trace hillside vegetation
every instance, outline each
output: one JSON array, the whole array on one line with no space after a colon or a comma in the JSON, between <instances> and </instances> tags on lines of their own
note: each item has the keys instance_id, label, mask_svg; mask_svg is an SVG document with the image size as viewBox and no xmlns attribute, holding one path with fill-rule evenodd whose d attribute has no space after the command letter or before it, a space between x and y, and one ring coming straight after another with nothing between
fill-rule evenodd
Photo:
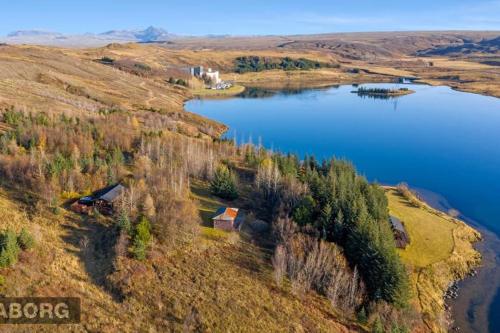
<instances>
[{"instance_id":1,"label":"hillside vegetation","mask_svg":"<svg viewBox=\"0 0 500 333\"><path fill-rule=\"evenodd\" d=\"M472 244L480 239L480 234L463 222L437 211L419 200L407 190L402 192L394 188L387 188L390 213L402 220L411 240L406 249L399 251L401 258L412 269L412 285L415 303L422 313L423 318L430 331L445 331L441 325L449 320L445 311L443 296L452 281L464 278L474 266L478 265L481 259L479 252L474 249Z\"/></svg>"},{"instance_id":2,"label":"hillside vegetation","mask_svg":"<svg viewBox=\"0 0 500 333\"><path fill-rule=\"evenodd\" d=\"M241 50L178 50L156 45L114 44L99 49L60 49L30 46L0 46L0 216L17 236L24 228L34 238L35 247L18 252L19 260L0 269L2 294L9 296L74 296L82 298L82 323L71 327L33 326L11 327L20 331L111 331L138 332L165 331L331 332L368 331L393 333L444 329L447 325L441 321L442 291L450 280L461 276L478 260L469 244L476 239L462 224L440 216L447 223L435 229L447 235L443 244L419 235L417 223L429 220L427 215L415 217L377 185L369 183L347 162L333 159L320 163L312 157L300 162L297 156L277 154L252 145L238 146L219 138L227 127L183 110L183 102L192 97L192 91L166 76L166 66L178 69L195 64L222 69L223 77L247 84L322 84L376 80L392 81L400 69L410 73L421 71L424 61L404 58L399 67L370 63L320 47L299 49L297 45L282 45L274 49ZM309 59L310 63L340 63L341 67L287 70L277 69L255 73L233 74L235 58L251 56L282 59ZM76 199L118 182L126 187L111 216L93 210L90 215L75 214L68 208ZM210 218L218 206L240 206L247 215L241 233L228 233L213 229ZM402 252L396 250L388 219L389 210L408 223L415 245ZM435 62L439 71L449 71L453 64ZM474 63L487 73L493 67ZM431 272L443 271L439 280ZM417 250L429 254L417 258ZM439 251L430 253L434 245Z\"/></svg>"}]
</instances>

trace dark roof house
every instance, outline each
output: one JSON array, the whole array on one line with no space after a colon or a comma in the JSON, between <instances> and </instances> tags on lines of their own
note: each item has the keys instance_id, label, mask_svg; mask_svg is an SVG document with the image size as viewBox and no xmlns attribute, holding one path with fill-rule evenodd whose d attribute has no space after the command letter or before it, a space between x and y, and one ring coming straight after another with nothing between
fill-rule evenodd
<instances>
[{"instance_id":1,"label":"dark roof house","mask_svg":"<svg viewBox=\"0 0 500 333\"><path fill-rule=\"evenodd\" d=\"M404 249L410 243L410 239L408 233L407 233L401 220L393 216L390 216L389 219L394 235L395 242L397 247L400 248Z\"/></svg>"},{"instance_id":2,"label":"dark roof house","mask_svg":"<svg viewBox=\"0 0 500 333\"><path fill-rule=\"evenodd\" d=\"M120 184L116 184L102 189L95 192L90 196L83 197L81 198L71 205L71 207L75 212L89 214L94 208L105 214L112 214L114 210L114 206L117 201L121 198L125 190L124 186Z\"/></svg>"},{"instance_id":3,"label":"dark roof house","mask_svg":"<svg viewBox=\"0 0 500 333\"><path fill-rule=\"evenodd\" d=\"M97 200L102 200L111 203L115 202L116 200L120 198L123 193L125 189L125 187L120 184L115 184L117 185L111 186L100 191L100 196L94 198Z\"/></svg>"}]
</instances>

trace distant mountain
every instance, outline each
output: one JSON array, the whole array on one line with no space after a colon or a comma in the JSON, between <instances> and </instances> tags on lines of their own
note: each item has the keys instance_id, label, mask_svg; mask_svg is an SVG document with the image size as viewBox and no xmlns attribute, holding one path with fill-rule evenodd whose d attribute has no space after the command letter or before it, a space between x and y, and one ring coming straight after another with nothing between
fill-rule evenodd
<instances>
[{"instance_id":1,"label":"distant mountain","mask_svg":"<svg viewBox=\"0 0 500 333\"><path fill-rule=\"evenodd\" d=\"M100 46L112 43L138 42L142 43L161 42L169 41L176 38L177 36L157 27L151 26L143 30L113 30L97 34L90 33L75 35L68 35L56 32L50 32L38 30L24 30L11 32L5 37L0 37L0 42L11 44L31 44L61 46Z\"/></svg>"},{"instance_id":2,"label":"distant mountain","mask_svg":"<svg viewBox=\"0 0 500 333\"><path fill-rule=\"evenodd\" d=\"M99 36L104 36L108 38L122 39L130 41L145 42L165 41L170 40L178 36L170 33L163 29L151 26L144 30L114 30L106 32L99 34Z\"/></svg>"},{"instance_id":3,"label":"distant mountain","mask_svg":"<svg viewBox=\"0 0 500 333\"><path fill-rule=\"evenodd\" d=\"M18 30L20 31L15 31L8 34L7 37L24 37L43 36L58 36L62 34L59 34L61 33L38 30Z\"/></svg>"}]
</instances>

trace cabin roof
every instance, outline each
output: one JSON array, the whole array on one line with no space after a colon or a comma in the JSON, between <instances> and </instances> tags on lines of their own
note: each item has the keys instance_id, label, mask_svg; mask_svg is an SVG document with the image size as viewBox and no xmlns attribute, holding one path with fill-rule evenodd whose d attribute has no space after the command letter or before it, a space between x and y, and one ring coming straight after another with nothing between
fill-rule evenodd
<instances>
[{"instance_id":1,"label":"cabin roof","mask_svg":"<svg viewBox=\"0 0 500 333\"><path fill-rule=\"evenodd\" d=\"M125 189L121 184L116 184L116 185L109 187L106 188L102 190L95 194L94 198L97 200L103 200L108 202L112 202L119 198Z\"/></svg>"},{"instance_id":2,"label":"cabin roof","mask_svg":"<svg viewBox=\"0 0 500 333\"><path fill-rule=\"evenodd\" d=\"M239 210L238 208L224 207L220 207L216 212L215 216L211 219L224 220L234 220L237 218Z\"/></svg>"},{"instance_id":3,"label":"cabin roof","mask_svg":"<svg viewBox=\"0 0 500 333\"><path fill-rule=\"evenodd\" d=\"M391 225L394 230L399 231L406 234L405 228L404 227L401 221L397 218L393 216L390 216L390 221Z\"/></svg>"}]
</instances>

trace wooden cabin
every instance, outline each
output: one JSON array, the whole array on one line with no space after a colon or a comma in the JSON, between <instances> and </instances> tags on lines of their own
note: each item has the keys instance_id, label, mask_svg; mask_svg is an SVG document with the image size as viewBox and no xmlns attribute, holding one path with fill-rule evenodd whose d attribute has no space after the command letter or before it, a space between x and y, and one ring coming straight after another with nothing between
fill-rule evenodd
<instances>
[{"instance_id":1,"label":"wooden cabin","mask_svg":"<svg viewBox=\"0 0 500 333\"><path fill-rule=\"evenodd\" d=\"M396 247L403 249L410 243L410 239L408 233L407 233L401 220L393 216L389 216L391 217L389 218L392 230L393 230Z\"/></svg>"},{"instance_id":2,"label":"wooden cabin","mask_svg":"<svg viewBox=\"0 0 500 333\"><path fill-rule=\"evenodd\" d=\"M116 204L123 194L124 193L125 187L120 184L115 184L117 185L110 186L95 192L90 196L83 197L81 198L71 205L71 209L76 212L82 214L90 214L96 208L100 213L104 214L109 215L113 214Z\"/></svg>"},{"instance_id":3,"label":"wooden cabin","mask_svg":"<svg viewBox=\"0 0 500 333\"><path fill-rule=\"evenodd\" d=\"M214 224L214 228L221 229L227 231L231 231L238 230L243 220L243 214L238 208L222 207L217 210L215 215L212 219Z\"/></svg>"}]
</instances>

